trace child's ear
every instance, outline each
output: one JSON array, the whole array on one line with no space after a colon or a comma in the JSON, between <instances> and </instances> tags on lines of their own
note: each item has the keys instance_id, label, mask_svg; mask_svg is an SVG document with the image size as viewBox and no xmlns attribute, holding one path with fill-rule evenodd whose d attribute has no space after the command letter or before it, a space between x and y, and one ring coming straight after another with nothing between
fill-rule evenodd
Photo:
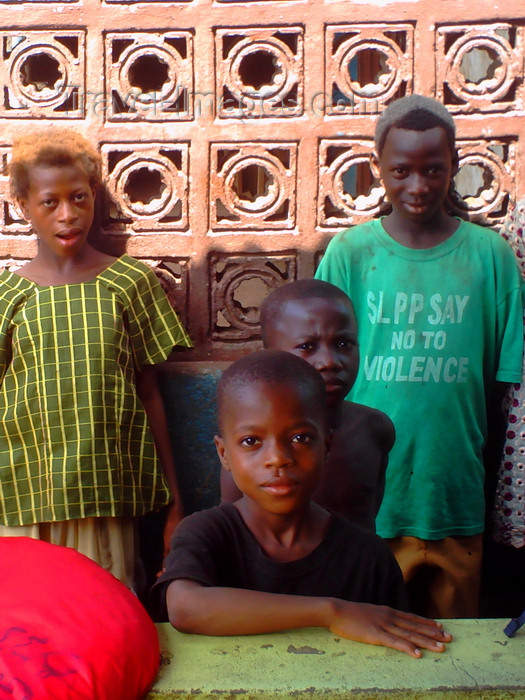
<instances>
[{"instance_id":1,"label":"child's ear","mask_svg":"<svg viewBox=\"0 0 525 700\"><path fill-rule=\"evenodd\" d=\"M377 152L373 152L371 156L369 161L370 169L374 178L380 180L381 178L380 172L379 159L376 153Z\"/></svg>"},{"instance_id":2,"label":"child's ear","mask_svg":"<svg viewBox=\"0 0 525 700\"><path fill-rule=\"evenodd\" d=\"M224 440L218 435L214 435L214 441L219 459L224 469L230 472L230 468L228 460L226 456L226 449L224 444Z\"/></svg>"},{"instance_id":3,"label":"child's ear","mask_svg":"<svg viewBox=\"0 0 525 700\"><path fill-rule=\"evenodd\" d=\"M16 203L23 215L25 220L30 223L30 221L29 213L27 207L27 203L25 199L18 199L17 198Z\"/></svg>"}]
</instances>

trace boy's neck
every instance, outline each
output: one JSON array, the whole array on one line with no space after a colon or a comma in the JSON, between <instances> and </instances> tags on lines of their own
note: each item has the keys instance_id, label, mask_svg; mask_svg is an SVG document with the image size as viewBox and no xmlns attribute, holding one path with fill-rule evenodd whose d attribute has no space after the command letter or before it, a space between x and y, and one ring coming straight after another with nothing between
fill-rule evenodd
<instances>
[{"instance_id":1,"label":"boy's neck","mask_svg":"<svg viewBox=\"0 0 525 700\"><path fill-rule=\"evenodd\" d=\"M340 426L343 419L344 399L340 401L335 405L327 407L327 423L330 430L333 431L337 430Z\"/></svg>"},{"instance_id":2,"label":"boy's neck","mask_svg":"<svg viewBox=\"0 0 525 700\"><path fill-rule=\"evenodd\" d=\"M394 210L382 220L383 227L390 237L405 247L416 249L427 249L435 247L453 235L459 226L459 221L442 210L433 217L423 222L413 221L404 217Z\"/></svg>"},{"instance_id":3,"label":"boy's neck","mask_svg":"<svg viewBox=\"0 0 525 700\"><path fill-rule=\"evenodd\" d=\"M310 500L299 510L287 514L271 513L263 509L244 495L239 501L234 504L248 528L268 557L283 562L295 561L309 555L322 541L325 537L330 519L330 513L317 504Z\"/></svg>"}]
</instances>

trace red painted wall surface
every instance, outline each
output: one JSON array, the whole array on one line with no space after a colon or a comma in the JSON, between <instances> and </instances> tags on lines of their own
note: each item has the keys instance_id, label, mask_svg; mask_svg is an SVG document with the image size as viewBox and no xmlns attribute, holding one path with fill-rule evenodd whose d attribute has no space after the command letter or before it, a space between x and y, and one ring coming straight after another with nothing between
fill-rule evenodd
<instances>
[{"instance_id":1,"label":"red painted wall surface","mask_svg":"<svg viewBox=\"0 0 525 700\"><path fill-rule=\"evenodd\" d=\"M1 189L0 264L16 265L34 255L36 240L8 200L6 170L13 136L34 122L60 123L77 128L101 146L107 187L99 203L103 234L99 243L113 253L124 250L155 265L196 342L193 360L229 360L257 343L259 303L273 287L313 273L315 263L333 233L378 214L383 192L367 167L377 115L390 100L414 91L438 97L456 117L461 164L458 205L475 220L497 227L516 197L525 195L525 132L524 79L525 3L512 0L498 7L488 0L472 0L354 2L350 0L170 1L161 0L0 0L0 36L2 44L0 118Z\"/></svg>"}]
</instances>

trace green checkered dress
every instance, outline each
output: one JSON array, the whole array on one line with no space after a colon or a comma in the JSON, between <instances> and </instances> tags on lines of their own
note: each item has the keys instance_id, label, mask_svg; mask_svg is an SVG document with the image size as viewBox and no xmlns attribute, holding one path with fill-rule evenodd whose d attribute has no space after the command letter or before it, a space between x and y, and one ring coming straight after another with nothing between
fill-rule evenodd
<instances>
[{"instance_id":1,"label":"green checkered dress","mask_svg":"<svg viewBox=\"0 0 525 700\"><path fill-rule=\"evenodd\" d=\"M0 275L0 523L9 526L100 516L139 515L168 502L170 496L159 465L144 409L136 396L135 369L165 361L175 345L190 346L191 342L165 295L154 273L143 263L124 254L92 281L61 286L42 287L5 270Z\"/></svg>"}]
</instances>

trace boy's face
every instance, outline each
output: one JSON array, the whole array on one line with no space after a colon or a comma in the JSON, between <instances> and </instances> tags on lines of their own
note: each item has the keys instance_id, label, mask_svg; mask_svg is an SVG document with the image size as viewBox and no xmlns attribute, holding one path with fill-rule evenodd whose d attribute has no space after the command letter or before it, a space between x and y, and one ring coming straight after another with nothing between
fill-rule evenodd
<instances>
[{"instance_id":1,"label":"boy's face","mask_svg":"<svg viewBox=\"0 0 525 700\"><path fill-rule=\"evenodd\" d=\"M287 351L304 359L320 372L325 383L327 394L327 405L332 408L343 400L355 381L359 364L359 354L355 316L350 306L339 300L320 298L306 298L299 300L289 300L283 303L279 315L269 336L268 347Z\"/></svg>"},{"instance_id":2,"label":"boy's face","mask_svg":"<svg viewBox=\"0 0 525 700\"><path fill-rule=\"evenodd\" d=\"M87 175L81 167L73 165L56 167L44 166L36 166L31 170L28 194L19 203L25 217L32 225L39 238L40 244L44 246L54 255L61 258L72 257L81 250L86 243L88 234L94 218L94 194Z\"/></svg>"},{"instance_id":3,"label":"boy's face","mask_svg":"<svg viewBox=\"0 0 525 700\"><path fill-rule=\"evenodd\" d=\"M283 384L260 382L254 382L225 397L221 409L221 436L216 436L215 441L219 457L224 468L231 472L236 485L249 500L268 512L285 514L299 510L309 502L310 496L318 483L328 450L329 440L324 423L324 415L320 415L319 402L312 402L296 383L291 382Z\"/></svg>"},{"instance_id":4,"label":"boy's face","mask_svg":"<svg viewBox=\"0 0 525 700\"><path fill-rule=\"evenodd\" d=\"M406 220L423 224L431 220L434 216L442 211L444 201L447 195L451 180L457 171L457 154L451 154L444 128L435 127L421 132L393 127L388 132L380 157L373 156L372 166L377 170L385 188L387 197L395 213Z\"/></svg>"}]
</instances>

